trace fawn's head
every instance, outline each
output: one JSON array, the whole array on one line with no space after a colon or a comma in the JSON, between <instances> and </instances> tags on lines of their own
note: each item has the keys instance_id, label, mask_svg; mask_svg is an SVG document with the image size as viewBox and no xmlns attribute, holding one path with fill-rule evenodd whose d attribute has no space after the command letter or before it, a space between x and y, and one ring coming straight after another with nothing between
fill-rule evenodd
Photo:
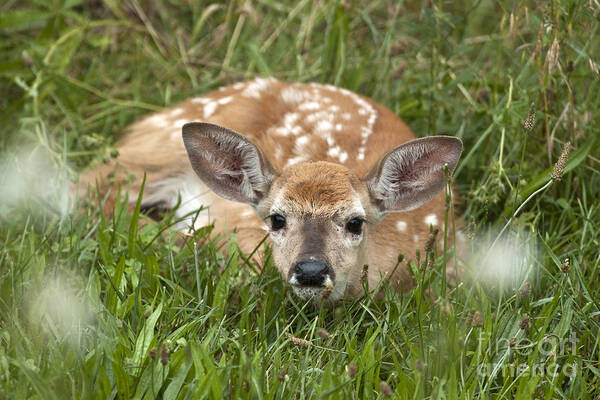
<instances>
[{"instance_id":1,"label":"fawn's head","mask_svg":"<svg viewBox=\"0 0 600 400\"><path fill-rule=\"evenodd\" d=\"M365 177L359 177L343 165L321 161L294 164L281 172L274 169L260 149L243 136L226 128L207 123L190 123L183 126L183 139L193 168L204 183L219 195L227 199L250 204L267 225L276 267L298 295L304 298L318 297L327 286L331 292L329 298L333 301L340 299L348 289L359 285L363 265L368 263L368 247L369 233L386 213L412 210L432 199L445 185L444 164L453 171L463 148L460 139L444 136L430 137L414 140L397 147L382 158Z\"/></svg>"}]
</instances>

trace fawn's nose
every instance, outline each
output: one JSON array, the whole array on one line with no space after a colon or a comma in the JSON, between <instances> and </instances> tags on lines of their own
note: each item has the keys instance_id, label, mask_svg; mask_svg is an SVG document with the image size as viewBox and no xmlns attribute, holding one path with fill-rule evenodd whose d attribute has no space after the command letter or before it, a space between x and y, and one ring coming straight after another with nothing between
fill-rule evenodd
<instances>
[{"instance_id":1,"label":"fawn's nose","mask_svg":"<svg viewBox=\"0 0 600 400\"><path fill-rule=\"evenodd\" d=\"M299 285L306 286L322 286L324 283L330 268L325 262L313 260L308 260L306 261L301 261L296 264L293 269L294 275Z\"/></svg>"}]
</instances>

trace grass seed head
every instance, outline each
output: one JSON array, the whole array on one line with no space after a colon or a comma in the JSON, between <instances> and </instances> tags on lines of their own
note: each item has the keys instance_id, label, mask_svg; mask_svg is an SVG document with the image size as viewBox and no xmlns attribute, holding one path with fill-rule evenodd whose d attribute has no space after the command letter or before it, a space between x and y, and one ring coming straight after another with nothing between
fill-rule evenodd
<instances>
[{"instance_id":1,"label":"grass seed head","mask_svg":"<svg viewBox=\"0 0 600 400\"><path fill-rule=\"evenodd\" d=\"M566 142L564 146L560 156L553 169L551 173L551 178L554 180L561 180L566 166L571 148L571 142Z\"/></svg>"},{"instance_id":2,"label":"grass seed head","mask_svg":"<svg viewBox=\"0 0 600 400\"><path fill-rule=\"evenodd\" d=\"M168 364L169 356L169 349L167 343L163 343L160 350L160 360L162 365L166 365Z\"/></svg>"},{"instance_id":3,"label":"grass seed head","mask_svg":"<svg viewBox=\"0 0 600 400\"><path fill-rule=\"evenodd\" d=\"M524 330L526 330L530 328L531 326L531 320L530 316L526 315L522 320L520 324L520 328Z\"/></svg>"},{"instance_id":4,"label":"grass seed head","mask_svg":"<svg viewBox=\"0 0 600 400\"><path fill-rule=\"evenodd\" d=\"M529 296L531 292L531 286L530 282L526 281L521 288L519 292L519 297L522 299L529 297Z\"/></svg>"},{"instance_id":5,"label":"grass seed head","mask_svg":"<svg viewBox=\"0 0 600 400\"><path fill-rule=\"evenodd\" d=\"M357 364L353 363L346 365L346 371L349 377L354 377L358 371L358 367Z\"/></svg>"},{"instance_id":6,"label":"grass seed head","mask_svg":"<svg viewBox=\"0 0 600 400\"><path fill-rule=\"evenodd\" d=\"M560 48L559 42L558 41L555 37L547 53L546 60L546 64L548 68L548 74L551 74L553 70L558 64Z\"/></svg>"},{"instance_id":7,"label":"grass seed head","mask_svg":"<svg viewBox=\"0 0 600 400\"><path fill-rule=\"evenodd\" d=\"M25 50L24 50L21 55L21 56L23 63L26 67L31 67L33 64L33 59L29 53Z\"/></svg>"},{"instance_id":8,"label":"grass seed head","mask_svg":"<svg viewBox=\"0 0 600 400\"><path fill-rule=\"evenodd\" d=\"M326 330L322 328L318 328L316 332L319 337L324 340L329 338L330 337L330 333Z\"/></svg>"},{"instance_id":9,"label":"grass seed head","mask_svg":"<svg viewBox=\"0 0 600 400\"><path fill-rule=\"evenodd\" d=\"M328 284L323 290L321 294L322 299L324 300L328 299L332 292L334 287L332 284Z\"/></svg>"},{"instance_id":10,"label":"grass seed head","mask_svg":"<svg viewBox=\"0 0 600 400\"><path fill-rule=\"evenodd\" d=\"M452 308L449 302L444 302L440 305L440 309L444 314L449 315L453 314L452 313Z\"/></svg>"},{"instance_id":11,"label":"grass seed head","mask_svg":"<svg viewBox=\"0 0 600 400\"><path fill-rule=\"evenodd\" d=\"M368 264L364 264L361 276L361 282L363 283L367 282L368 276L368 268L369 268Z\"/></svg>"},{"instance_id":12,"label":"grass seed head","mask_svg":"<svg viewBox=\"0 0 600 400\"><path fill-rule=\"evenodd\" d=\"M475 311L468 317L467 321L467 325L471 327L479 327L483 326L483 317L480 311Z\"/></svg>"},{"instance_id":13,"label":"grass seed head","mask_svg":"<svg viewBox=\"0 0 600 400\"><path fill-rule=\"evenodd\" d=\"M596 76L600 75L600 70L599 72L598 64L595 62L590 58L589 57L588 62L589 66L591 70Z\"/></svg>"},{"instance_id":14,"label":"grass seed head","mask_svg":"<svg viewBox=\"0 0 600 400\"><path fill-rule=\"evenodd\" d=\"M524 128L526 132L531 132L533 129L535 125L535 121L536 115L534 104L532 104L528 115L526 119L523 122L523 128Z\"/></svg>"},{"instance_id":15,"label":"grass seed head","mask_svg":"<svg viewBox=\"0 0 600 400\"><path fill-rule=\"evenodd\" d=\"M308 347L310 344L310 342L304 339L296 337L289 333L286 333L286 335L291 342L295 345L299 346L300 347Z\"/></svg>"},{"instance_id":16,"label":"grass seed head","mask_svg":"<svg viewBox=\"0 0 600 400\"><path fill-rule=\"evenodd\" d=\"M149 352L149 356L154 360L156 360L157 356L157 351L155 347L153 347Z\"/></svg>"},{"instance_id":17,"label":"grass seed head","mask_svg":"<svg viewBox=\"0 0 600 400\"><path fill-rule=\"evenodd\" d=\"M393 391L391 387L387 382L382 380L379 385L380 390L384 397L388 398L392 396L393 395Z\"/></svg>"},{"instance_id":18,"label":"grass seed head","mask_svg":"<svg viewBox=\"0 0 600 400\"><path fill-rule=\"evenodd\" d=\"M397 263L399 264L403 262L405 257L402 253L399 253L397 259Z\"/></svg>"},{"instance_id":19,"label":"grass seed head","mask_svg":"<svg viewBox=\"0 0 600 400\"><path fill-rule=\"evenodd\" d=\"M278 374L278 378L280 381L284 381L288 375L288 370L287 368L283 370Z\"/></svg>"},{"instance_id":20,"label":"grass seed head","mask_svg":"<svg viewBox=\"0 0 600 400\"><path fill-rule=\"evenodd\" d=\"M427 241L425 245L425 249L426 253L431 253L433 250L438 232L439 232L439 228L436 228L432 230L432 231L429 235Z\"/></svg>"},{"instance_id":21,"label":"grass seed head","mask_svg":"<svg viewBox=\"0 0 600 400\"><path fill-rule=\"evenodd\" d=\"M570 261L567 257L563 262L560 267L561 269L561 271L566 273L570 271Z\"/></svg>"}]
</instances>

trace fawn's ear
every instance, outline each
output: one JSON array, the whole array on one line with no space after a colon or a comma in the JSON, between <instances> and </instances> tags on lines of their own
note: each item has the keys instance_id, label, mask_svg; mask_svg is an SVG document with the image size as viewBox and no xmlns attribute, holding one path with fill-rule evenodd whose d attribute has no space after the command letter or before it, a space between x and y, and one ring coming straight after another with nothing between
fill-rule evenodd
<instances>
[{"instance_id":1,"label":"fawn's ear","mask_svg":"<svg viewBox=\"0 0 600 400\"><path fill-rule=\"evenodd\" d=\"M208 123L193 122L185 124L182 129L184 143L193 169L205 184L217 194L229 200L250 204L256 206L267 194L271 184L277 173L257 146L241 135L224 127Z\"/></svg>"},{"instance_id":2,"label":"fawn's ear","mask_svg":"<svg viewBox=\"0 0 600 400\"><path fill-rule=\"evenodd\" d=\"M444 187L445 181L444 165L448 165L449 171L454 171L462 151L462 142L458 138L446 136L434 136L409 141L386 154L370 172L363 178L368 188L371 200L382 213L401 211L407 211L417 208L431 199Z\"/></svg>"}]
</instances>

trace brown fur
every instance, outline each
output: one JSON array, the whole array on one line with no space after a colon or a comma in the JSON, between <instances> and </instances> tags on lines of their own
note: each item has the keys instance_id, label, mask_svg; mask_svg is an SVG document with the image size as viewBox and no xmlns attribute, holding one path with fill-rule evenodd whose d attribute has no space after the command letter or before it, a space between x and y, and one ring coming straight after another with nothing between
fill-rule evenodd
<instances>
[{"instance_id":1,"label":"brown fur","mask_svg":"<svg viewBox=\"0 0 600 400\"><path fill-rule=\"evenodd\" d=\"M282 174L281 179L285 184L283 196L291 201L297 213L307 215L312 215L320 217L331 217L338 209L349 206L354 192L354 187L359 184L359 179L347 169L340 165L328 162L319 161L299 164L291 167Z\"/></svg>"}]
</instances>

